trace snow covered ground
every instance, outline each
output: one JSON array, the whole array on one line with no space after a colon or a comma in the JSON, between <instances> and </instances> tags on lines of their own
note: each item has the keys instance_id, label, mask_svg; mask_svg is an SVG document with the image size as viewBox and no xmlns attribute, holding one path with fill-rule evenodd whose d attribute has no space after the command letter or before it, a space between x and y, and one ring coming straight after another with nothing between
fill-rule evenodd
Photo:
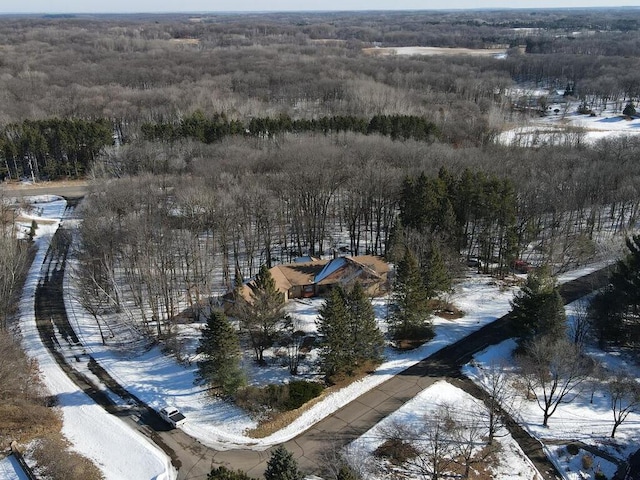
<instances>
[{"instance_id":1,"label":"snow covered ground","mask_svg":"<svg viewBox=\"0 0 640 480\"><path fill-rule=\"evenodd\" d=\"M26 282L20 305L20 328L23 346L28 355L37 360L41 373L42 381L51 394L57 396L59 406L63 416L63 433L76 451L93 460L103 473L107 480L140 479L165 480L175 478L176 474L167 456L147 439L131 429L118 419L93 402L90 398L80 391L61 369L42 343L35 325L34 302L35 292L48 247L64 213L67 202L58 197L44 197L32 200L36 207L27 219L30 225L31 219L35 219L38 224L35 240L38 249Z\"/></svg>"},{"instance_id":2,"label":"snow covered ground","mask_svg":"<svg viewBox=\"0 0 640 480\"><path fill-rule=\"evenodd\" d=\"M316 422L375 386L441 348L465 336L506 313L515 290L488 277L470 273L457 287L450 300L466 314L457 320L435 319L436 337L426 345L413 351L400 353L388 348L385 361L375 373L327 397L315 405L284 429L264 439L252 439L245 432L256 425L241 409L227 403L209 398L201 387L194 385L195 362L179 363L156 347L141 352L128 348L119 343L103 346L95 319L79 305L72 275L65 279L65 300L69 317L85 349L118 381L133 394L157 409L167 405L175 405L186 415L188 421L182 428L205 444L218 449L228 449L239 445L260 449L291 439ZM140 478L173 478L175 474L166 456L141 436L94 404L77 389L57 366L40 341L34 324L32 300L46 249L65 208L64 201L50 198L48 203L40 203L36 219L41 226L37 232L38 254L31 270L23 298L21 327L27 352L39 361L45 383L59 398L64 417L64 432L78 451L95 460L108 479ZM322 301L317 299L289 303L290 312L299 318L302 329L309 333L314 333L316 312ZM252 368L252 383L263 384L288 378L287 368L274 356L267 368ZM552 440L566 439L570 428L576 428L576 420L564 419L559 412L551 421L552 427L541 432L548 436L556 427L559 433ZM592 415L587 407L585 411L573 412L580 419L594 419L594 432L604 431L606 411ZM529 471L526 460L517 460L517 448L507 442L505 451L509 453L505 465L518 465L518 471ZM535 434L541 415L533 409L530 414L523 408L522 419ZM413 402L410 408L422 409L421 402L433 403L434 390L430 389ZM377 299L374 305L381 328L387 307L386 299ZM563 281L585 274L589 269L565 275ZM448 390L447 398L455 398L458 393ZM436 392L450 388L439 384ZM88 373L80 361L76 366ZM585 438L591 435L581 428ZM73 272L72 263L66 271ZM311 368L306 374L314 376ZM621 427L620 439L625 437Z\"/></svg>"},{"instance_id":3,"label":"snow covered ground","mask_svg":"<svg viewBox=\"0 0 640 480\"><path fill-rule=\"evenodd\" d=\"M388 473L380 473L381 462L372 454L388 437L388 432L392 431L395 424L416 426L424 423L434 416L438 409L443 407L448 408L454 418L468 417L472 415L479 419L487 415L485 405L460 389L448 383L440 381L423 391L391 415L385 418L346 448L347 455L351 464L356 464L360 473L365 473L364 478L375 480L389 478ZM537 480L541 479L533 465L524 454L517 443L506 431L500 431L496 439L500 447L497 464L491 468L491 478L495 480L506 480L516 478L533 479ZM410 469L409 476L396 478L412 478Z\"/></svg>"},{"instance_id":4,"label":"snow covered ground","mask_svg":"<svg viewBox=\"0 0 640 480\"><path fill-rule=\"evenodd\" d=\"M637 116L631 119L623 117L621 112L626 104L610 102L607 107L594 108L594 116L576 113L580 102L572 101L568 103L549 103L547 107L547 113L544 117L536 116L529 119L525 124L506 131L498 136L498 143L528 147L544 145L575 145L579 142L591 144L602 139L625 135L640 135L640 120ZM519 96L535 99L542 97L548 97L554 93L542 89L528 91L514 92L514 96Z\"/></svg>"},{"instance_id":5,"label":"snow covered ground","mask_svg":"<svg viewBox=\"0 0 640 480\"><path fill-rule=\"evenodd\" d=\"M201 387L194 385L196 366L179 364L156 347L142 354L121 354L102 344L95 320L82 309L73 293L73 285L68 284L66 298L68 315L85 348L109 373L137 397L157 409L169 404L178 407L188 419L183 429L206 445L219 449L226 449L241 446L262 449L291 439L321 419L397 373L416 363L430 354L480 328L508 311L514 289L503 289L491 278L479 275L470 275L459 287L451 300L467 314L463 318L452 321L435 317L436 336L430 343L412 351L400 353L388 347L385 353L386 360L375 373L339 391L329 395L284 429L265 438L255 440L244 433L256 425L243 411L223 401L211 399ZM290 378L287 367L272 355L268 366L261 368L253 366L251 361L245 362L250 371L250 382L256 384L274 383ZM322 303L322 298L289 302L288 310L300 320L301 328L306 333L314 333L317 311ZM385 330L386 299L375 299L374 306L380 326Z\"/></svg>"},{"instance_id":6,"label":"snow covered ground","mask_svg":"<svg viewBox=\"0 0 640 480\"><path fill-rule=\"evenodd\" d=\"M555 414L551 417L547 429L542 424L542 412L535 401L526 399L521 389L516 388L512 382L515 378L512 353L516 345L512 339L478 353L464 372L481 385L486 381L485 372L497 364L507 375L511 389L509 397L513 398L513 403L507 407L518 421L522 425L545 445L547 454L563 473L567 480L574 480L595 478L595 471L600 470L610 479L618 466L604 458L583 450L577 455L572 455L567 452L566 445L572 442L582 442L615 458L623 460L640 448L640 413L632 413L617 430L615 439L610 438L613 422L613 416L610 406L610 400L606 387L601 381L595 380L595 389L593 383L589 383L574 400L566 404L561 404ZM623 372L631 375L640 381L640 367L617 353L606 353L592 346L588 346L585 352L591 356L607 371L613 374ZM579 300L566 307L568 322L572 322L582 309L584 300ZM585 469L582 465L582 457L587 454L594 458L592 469Z\"/></svg>"}]
</instances>

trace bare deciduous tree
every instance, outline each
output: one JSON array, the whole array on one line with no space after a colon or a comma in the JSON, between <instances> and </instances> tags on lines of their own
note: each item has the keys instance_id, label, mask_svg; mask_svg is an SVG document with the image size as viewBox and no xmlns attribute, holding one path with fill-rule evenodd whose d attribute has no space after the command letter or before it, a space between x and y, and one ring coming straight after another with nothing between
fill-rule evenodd
<instances>
[{"instance_id":1,"label":"bare deciduous tree","mask_svg":"<svg viewBox=\"0 0 640 480\"><path fill-rule=\"evenodd\" d=\"M549 418L553 415L562 403L569 403L578 395L581 386L591 372L593 365L584 355L578 346L564 339L557 339L546 336L534 339L527 345L525 353L519 356L518 360L522 374L528 389L532 394L543 413L543 426L547 427Z\"/></svg>"},{"instance_id":2,"label":"bare deciduous tree","mask_svg":"<svg viewBox=\"0 0 640 480\"><path fill-rule=\"evenodd\" d=\"M640 384L633 377L618 375L609 381L608 385L608 389L610 397L610 405L614 419L614 423L611 434L611 438L614 438L617 429L627 418L630 413L640 412Z\"/></svg>"}]
</instances>

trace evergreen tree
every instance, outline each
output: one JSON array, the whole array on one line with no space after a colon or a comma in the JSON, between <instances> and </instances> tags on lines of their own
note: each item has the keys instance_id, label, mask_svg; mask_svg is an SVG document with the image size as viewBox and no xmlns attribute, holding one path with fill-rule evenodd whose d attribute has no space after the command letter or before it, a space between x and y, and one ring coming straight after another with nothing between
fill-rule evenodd
<instances>
[{"instance_id":1,"label":"evergreen tree","mask_svg":"<svg viewBox=\"0 0 640 480\"><path fill-rule=\"evenodd\" d=\"M361 284L356 282L348 293L347 300L348 316L350 331L350 342L352 350L353 365L357 368L370 363L377 364L381 363L384 344L384 338L377 325L372 304Z\"/></svg>"},{"instance_id":2,"label":"evergreen tree","mask_svg":"<svg viewBox=\"0 0 640 480\"><path fill-rule=\"evenodd\" d=\"M517 334L522 342L529 341L541 336L548 336L558 339L563 339L566 333L566 316L563 301L554 280L550 275L547 269L542 269L530 273L521 291L517 293L511 303L513 324Z\"/></svg>"},{"instance_id":3,"label":"evergreen tree","mask_svg":"<svg viewBox=\"0 0 640 480\"><path fill-rule=\"evenodd\" d=\"M323 338L320 358L323 370L328 378L347 369L351 360L348 356L349 348L348 316L346 294L344 290L340 287L336 287L331 290L329 295L319 310L318 323L318 332Z\"/></svg>"},{"instance_id":4,"label":"evergreen tree","mask_svg":"<svg viewBox=\"0 0 640 480\"><path fill-rule=\"evenodd\" d=\"M333 288L329 296L320 310L318 320L318 331L323 338L321 352L321 361L322 369L328 378L341 375L352 375L365 366L381 362L384 339L376 323L373 308L361 285L356 283L349 293L339 286Z\"/></svg>"},{"instance_id":5,"label":"evergreen tree","mask_svg":"<svg viewBox=\"0 0 640 480\"><path fill-rule=\"evenodd\" d=\"M256 361L260 364L264 364L263 352L271 346L280 332L280 327L284 325L286 317L283 311L284 307L284 296L277 288L274 280L266 265L262 265L254 280L249 283L250 293L250 298L246 300L243 296L238 296L236 313L244 328L248 332L255 355Z\"/></svg>"},{"instance_id":6,"label":"evergreen tree","mask_svg":"<svg viewBox=\"0 0 640 480\"><path fill-rule=\"evenodd\" d=\"M396 270L396 276L394 284L393 304L389 319L390 333L395 340L427 340L433 337L433 330L429 320L430 310L428 304L429 299L422 279L417 259L409 248L405 248L404 256L398 263Z\"/></svg>"},{"instance_id":7,"label":"evergreen tree","mask_svg":"<svg viewBox=\"0 0 640 480\"><path fill-rule=\"evenodd\" d=\"M617 262L614 270L610 277L609 286L596 295L590 305L589 313L597 332L601 344L610 341L615 343L632 345L640 343L640 336L637 332L640 324L640 235L635 235L626 239L626 245L629 252L627 256Z\"/></svg>"},{"instance_id":8,"label":"evergreen tree","mask_svg":"<svg viewBox=\"0 0 640 480\"><path fill-rule=\"evenodd\" d=\"M636 110L635 105L631 102L627 103L627 104L623 110L623 115L628 116L632 116L636 115Z\"/></svg>"},{"instance_id":9,"label":"evergreen tree","mask_svg":"<svg viewBox=\"0 0 640 480\"><path fill-rule=\"evenodd\" d=\"M287 450L283 445L279 445L271 454L271 456L267 463L266 469L264 473L265 480L302 480L303 476L299 469L296 461L293 457L292 453Z\"/></svg>"},{"instance_id":10,"label":"evergreen tree","mask_svg":"<svg viewBox=\"0 0 640 480\"><path fill-rule=\"evenodd\" d=\"M440 251L439 247L433 242L427 253L422 269L422 277L426 295L429 299L436 297L438 293L450 291L452 281L451 276Z\"/></svg>"},{"instance_id":11,"label":"evergreen tree","mask_svg":"<svg viewBox=\"0 0 640 480\"><path fill-rule=\"evenodd\" d=\"M198 381L208 384L215 393L226 396L231 396L247 382L240 366L241 353L238 340L238 335L222 311L213 310L205 327L202 332L199 346L196 351L204 358L198 362Z\"/></svg>"},{"instance_id":12,"label":"evergreen tree","mask_svg":"<svg viewBox=\"0 0 640 480\"><path fill-rule=\"evenodd\" d=\"M240 470L234 472L223 466L219 466L219 467L211 470L207 476L207 480L254 480L246 474Z\"/></svg>"},{"instance_id":13,"label":"evergreen tree","mask_svg":"<svg viewBox=\"0 0 640 480\"><path fill-rule=\"evenodd\" d=\"M350 467L346 465L342 465L338 471L336 478L336 480L359 480L360 478Z\"/></svg>"}]
</instances>

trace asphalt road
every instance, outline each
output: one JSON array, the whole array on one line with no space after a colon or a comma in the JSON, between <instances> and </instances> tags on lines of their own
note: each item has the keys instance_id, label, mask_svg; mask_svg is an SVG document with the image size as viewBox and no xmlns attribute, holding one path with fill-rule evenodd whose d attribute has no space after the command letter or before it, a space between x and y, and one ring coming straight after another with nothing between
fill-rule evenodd
<instances>
[{"instance_id":1,"label":"asphalt road","mask_svg":"<svg viewBox=\"0 0 640 480\"><path fill-rule=\"evenodd\" d=\"M77 181L46 182L31 184L0 183L0 194L11 197L18 197L44 195L58 195L66 198L75 199L83 197L88 191L88 181Z\"/></svg>"},{"instance_id":2,"label":"asphalt road","mask_svg":"<svg viewBox=\"0 0 640 480\"><path fill-rule=\"evenodd\" d=\"M42 339L73 380L88 394L108 411L149 437L170 456L180 479L205 480L213 465L225 465L234 469L241 469L255 477L261 477L270 454L269 450L259 451L244 449L217 451L206 447L180 430L170 430L155 412L127 392L94 362L92 369L111 390L125 400L131 406L125 408L116 405L83 375L76 372L65 362L63 356L55 353L58 347L54 327L71 345L79 343L66 317L62 295L62 281L69 237L61 228L55 237L48 258L50 264L36 293L36 316ZM400 373L332 414L284 445L293 452L302 470L306 473L320 474L323 467L323 453L329 447L340 447L357 438L381 420L393 412L421 391L441 379L452 382L479 398L483 398L484 392L460 374L460 367L469 361L474 353L510 337L509 317L505 316L487 326ZM508 420L509 429L546 480L557 478L557 473L542 451L541 445L514 422ZM606 282L606 271L600 271L564 285L561 291L566 301L572 301L588 293Z\"/></svg>"}]
</instances>

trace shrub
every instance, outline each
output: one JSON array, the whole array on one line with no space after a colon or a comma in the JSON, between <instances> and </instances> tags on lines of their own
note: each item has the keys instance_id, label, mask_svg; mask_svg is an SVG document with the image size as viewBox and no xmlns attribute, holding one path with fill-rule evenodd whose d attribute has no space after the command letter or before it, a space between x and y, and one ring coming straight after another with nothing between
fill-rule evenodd
<instances>
[{"instance_id":1,"label":"shrub","mask_svg":"<svg viewBox=\"0 0 640 480\"><path fill-rule=\"evenodd\" d=\"M380 457L388 459L392 464L400 465L404 463L408 460L417 456L419 452L412 445L399 438L389 438L374 451L374 455Z\"/></svg>"},{"instance_id":2,"label":"shrub","mask_svg":"<svg viewBox=\"0 0 640 480\"><path fill-rule=\"evenodd\" d=\"M583 455L581 460L582 466L582 468L586 470L590 470L592 468L594 460L592 456L587 454L586 454L584 455Z\"/></svg>"},{"instance_id":3,"label":"shrub","mask_svg":"<svg viewBox=\"0 0 640 480\"><path fill-rule=\"evenodd\" d=\"M90 460L71 450L67 441L56 433L40 439L33 453L33 457L42 472L44 477L57 479L74 480L98 480L103 479L101 472Z\"/></svg>"},{"instance_id":4,"label":"shrub","mask_svg":"<svg viewBox=\"0 0 640 480\"><path fill-rule=\"evenodd\" d=\"M585 103L581 103L577 110L578 113L587 115L592 113L593 112L591 108Z\"/></svg>"},{"instance_id":5,"label":"shrub","mask_svg":"<svg viewBox=\"0 0 640 480\"><path fill-rule=\"evenodd\" d=\"M218 467L218 468L211 470L207 477L207 480L252 480L252 478L247 475L241 470L235 471L230 470L223 466Z\"/></svg>"},{"instance_id":6,"label":"shrub","mask_svg":"<svg viewBox=\"0 0 640 480\"><path fill-rule=\"evenodd\" d=\"M568 453L571 455L576 455L579 453L580 449L580 448L577 444L571 443L572 444L568 444L566 448Z\"/></svg>"},{"instance_id":7,"label":"shrub","mask_svg":"<svg viewBox=\"0 0 640 480\"><path fill-rule=\"evenodd\" d=\"M600 470L598 470L595 474L595 479L598 480L607 480L607 476Z\"/></svg>"},{"instance_id":8,"label":"shrub","mask_svg":"<svg viewBox=\"0 0 640 480\"><path fill-rule=\"evenodd\" d=\"M300 380L283 385L271 384L264 387L249 386L239 391L236 397L236 403L241 407L251 412L258 413L262 413L268 410L285 411L293 410L301 406L308 401L318 396L324 388L320 383Z\"/></svg>"},{"instance_id":9,"label":"shrub","mask_svg":"<svg viewBox=\"0 0 640 480\"><path fill-rule=\"evenodd\" d=\"M289 383L288 394L288 398L286 402L286 410L293 410L300 407L307 402L316 397L323 391L323 387L320 383L307 381L294 381Z\"/></svg>"}]
</instances>

